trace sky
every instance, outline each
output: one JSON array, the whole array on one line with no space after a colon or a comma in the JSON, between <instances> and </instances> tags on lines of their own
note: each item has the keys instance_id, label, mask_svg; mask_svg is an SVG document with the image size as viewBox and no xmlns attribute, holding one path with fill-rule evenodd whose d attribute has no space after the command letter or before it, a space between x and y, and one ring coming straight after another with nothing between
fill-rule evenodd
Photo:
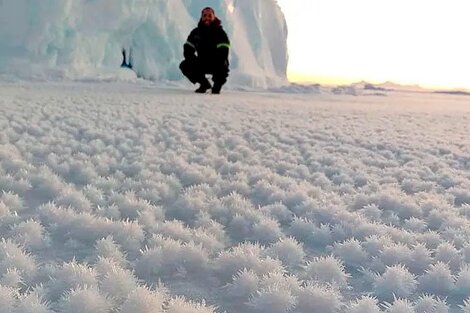
<instances>
[{"instance_id":1,"label":"sky","mask_svg":"<svg viewBox=\"0 0 470 313\"><path fill-rule=\"evenodd\" d=\"M425 87L470 89L470 42L468 41L470 2L466 0L427 0L396 0L392 1L378 0L328 0L278 0L287 20L289 31L288 43L289 47L289 58L288 76L291 81L330 83L349 83L362 80L378 83L388 81L411 85L418 84Z\"/></svg>"}]
</instances>

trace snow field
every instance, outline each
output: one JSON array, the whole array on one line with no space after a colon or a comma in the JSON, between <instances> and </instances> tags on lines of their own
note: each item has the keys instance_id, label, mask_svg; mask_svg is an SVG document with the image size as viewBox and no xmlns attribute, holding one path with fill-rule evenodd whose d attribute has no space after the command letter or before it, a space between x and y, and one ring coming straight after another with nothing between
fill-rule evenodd
<instances>
[{"instance_id":1,"label":"snow field","mask_svg":"<svg viewBox=\"0 0 470 313\"><path fill-rule=\"evenodd\" d=\"M470 282L469 276L470 143L468 138L470 111L463 98L439 95L391 93L386 97L225 92L221 97L191 94L184 90L125 84L2 84L0 102L0 229L3 239L0 245L0 311L5 312L257 312L366 312L469 312Z\"/></svg>"}]
</instances>

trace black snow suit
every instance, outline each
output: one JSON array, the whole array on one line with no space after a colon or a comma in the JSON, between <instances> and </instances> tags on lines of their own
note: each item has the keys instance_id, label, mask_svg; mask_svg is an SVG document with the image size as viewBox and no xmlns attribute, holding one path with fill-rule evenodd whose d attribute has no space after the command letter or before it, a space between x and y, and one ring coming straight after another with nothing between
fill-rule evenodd
<instances>
[{"instance_id":1,"label":"black snow suit","mask_svg":"<svg viewBox=\"0 0 470 313\"><path fill-rule=\"evenodd\" d=\"M214 87L220 89L221 86L226 83L229 72L229 63L228 58L229 54L230 42L226 33L222 27L220 19L216 18L212 24L207 27L201 20L197 27L191 31L184 46L184 60L180 63L180 68L183 74L193 83L202 83L206 81L205 74L212 74L212 79L214 83Z\"/></svg>"}]
</instances>

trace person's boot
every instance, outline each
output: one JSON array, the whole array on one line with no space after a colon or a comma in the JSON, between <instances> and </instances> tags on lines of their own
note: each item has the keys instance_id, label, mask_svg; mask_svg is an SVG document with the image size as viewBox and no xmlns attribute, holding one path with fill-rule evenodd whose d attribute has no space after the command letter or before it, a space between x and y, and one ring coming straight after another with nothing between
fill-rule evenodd
<instances>
[{"instance_id":1,"label":"person's boot","mask_svg":"<svg viewBox=\"0 0 470 313\"><path fill-rule=\"evenodd\" d=\"M194 91L197 93L206 93L206 91L212 87L210 83L207 79L208 78L204 78L200 83L200 87Z\"/></svg>"},{"instance_id":2,"label":"person's boot","mask_svg":"<svg viewBox=\"0 0 470 313\"><path fill-rule=\"evenodd\" d=\"M222 85L215 83L213 87L212 88L212 94L220 94L220 93L222 86Z\"/></svg>"}]
</instances>

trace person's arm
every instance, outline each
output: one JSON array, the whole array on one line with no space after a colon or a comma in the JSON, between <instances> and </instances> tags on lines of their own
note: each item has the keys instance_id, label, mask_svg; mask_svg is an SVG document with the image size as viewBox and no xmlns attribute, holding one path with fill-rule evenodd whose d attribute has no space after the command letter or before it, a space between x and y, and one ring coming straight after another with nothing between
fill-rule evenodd
<instances>
[{"instance_id":1,"label":"person's arm","mask_svg":"<svg viewBox=\"0 0 470 313\"><path fill-rule=\"evenodd\" d=\"M219 35L218 42L216 48L216 53L218 61L224 63L228 60L229 54L230 45L230 41L225 31L221 30Z\"/></svg>"},{"instance_id":2,"label":"person's arm","mask_svg":"<svg viewBox=\"0 0 470 313\"><path fill-rule=\"evenodd\" d=\"M183 47L184 51L183 50L184 58L188 60L195 59L196 57L196 42L195 37L194 30L193 30L188 37Z\"/></svg>"}]
</instances>

